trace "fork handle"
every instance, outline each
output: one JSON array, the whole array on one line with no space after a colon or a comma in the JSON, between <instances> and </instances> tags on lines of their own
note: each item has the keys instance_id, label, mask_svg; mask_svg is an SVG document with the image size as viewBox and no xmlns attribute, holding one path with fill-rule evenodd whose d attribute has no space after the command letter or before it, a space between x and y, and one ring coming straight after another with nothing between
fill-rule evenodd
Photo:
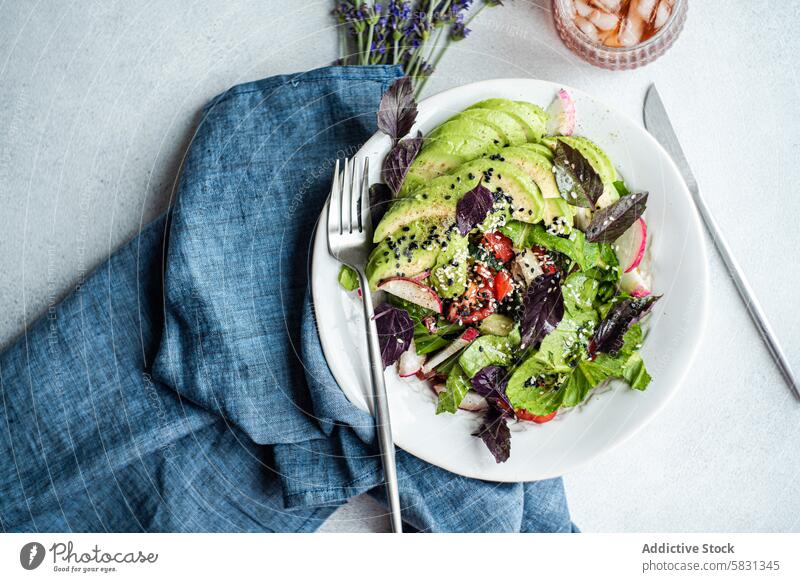
<instances>
[{"instance_id":1,"label":"fork handle","mask_svg":"<svg viewBox=\"0 0 800 582\"><path fill-rule=\"evenodd\" d=\"M372 384L373 412L385 479L387 497L390 513L392 532L397 533L402 533L402 522L394 443L393 441L384 372L374 315L373 303L366 276L359 269L359 274L366 325L368 349Z\"/></svg>"}]
</instances>

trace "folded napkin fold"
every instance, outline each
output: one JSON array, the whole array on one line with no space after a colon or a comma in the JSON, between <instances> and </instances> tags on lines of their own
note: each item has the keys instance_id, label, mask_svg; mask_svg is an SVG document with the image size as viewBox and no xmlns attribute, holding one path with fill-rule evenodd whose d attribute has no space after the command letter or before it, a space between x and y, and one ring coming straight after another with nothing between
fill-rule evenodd
<instances>
[{"instance_id":1,"label":"folded napkin fold","mask_svg":"<svg viewBox=\"0 0 800 582\"><path fill-rule=\"evenodd\" d=\"M381 94L401 72L398 67L333 67L236 86L207 104L182 168L178 196L169 214L146 228L0 356L4 426L0 435L0 525L5 531L312 531L346 499L367 491L382 497L382 474L370 417L349 403L328 370L318 339L308 285L313 231L329 188L334 159L352 154L375 130L375 113ZM521 484L497 484L459 477L399 450L398 467L405 520L425 531L573 531L560 479Z\"/></svg>"}]
</instances>

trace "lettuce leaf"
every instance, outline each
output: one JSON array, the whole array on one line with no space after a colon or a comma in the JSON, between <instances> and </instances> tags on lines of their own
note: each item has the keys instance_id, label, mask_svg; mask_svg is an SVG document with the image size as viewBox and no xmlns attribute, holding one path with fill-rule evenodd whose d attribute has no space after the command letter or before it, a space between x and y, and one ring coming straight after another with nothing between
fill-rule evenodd
<instances>
[{"instance_id":1,"label":"lettuce leaf","mask_svg":"<svg viewBox=\"0 0 800 582\"><path fill-rule=\"evenodd\" d=\"M583 402L591 390L607 380L614 378L623 379L634 389L644 390L650 382L650 377L637 350L641 345L643 336L641 326L635 323L625 334L623 346L616 355L600 354L593 360L589 359L586 344L592 328L597 321L597 315L591 310L564 319L554 331L545 338L539 350L522 362L510 377L506 393L515 408L523 408L536 415L546 415L562 407L572 407Z\"/></svg>"},{"instance_id":2,"label":"lettuce leaf","mask_svg":"<svg viewBox=\"0 0 800 582\"><path fill-rule=\"evenodd\" d=\"M600 282L595 279L581 272L576 272L567 277L562 287L565 309L568 314L577 315L584 312L593 310L600 286Z\"/></svg>"},{"instance_id":3,"label":"lettuce leaf","mask_svg":"<svg viewBox=\"0 0 800 582\"><path fill-rule=\"evenodd\" d=\"M621 361L606 354L600 354L593 360L580 360L567 379L564 386L565 391L562 405L566 407L573 407L584 401L591 389L611 378L621 376L623 365Z\"/></svg>"},{"instance_id":4,"label":"lettuce leaf","mask_svg":"<svg viewBox=\"0 0 800 582\"><path fill-rule=\"evenodd\" d=\"M651 377L647 371L643 360L638 352L634 352L625 364L622 374L625 380L632 389L644 391L651 381Z\"/></svg>"},{"instance_id":5,"label":"lettuce leaf","mask_svg":"<svg viewBox=\"0 0 800 582\"><path fill-rule=\"evenodd\" d=\"M531 225L517 221L511 221L499 229L501 232L510 238L516 248L526 248L535 245L563 254L576 263L581 271L585 271L598 280L618 280L620 275L618 261L611 245L600 243L594 243L588 242L584 233L577 229L573 229L568 236L560 236L549 233L542 224Z\"/></svg>"},{"instance_id":6,"label":"lettuce leaf","mask_svg":"<svg viewBox=\"0 0 800 582\"><path fill-rule=\"evenodd\" d=\"M445 390L439 393L436 414L439 414L444 412L455 413L460 405L465 395L471 387L470 379L466 375L460 365L457 362L450 371L447 378L445 386Z\"/></svg>"},{"instance_id":7,"label":"lettuce leaf","mask_svg":"<svg viewBox=\"0 0 800 582\"><path fill-rule=\"evenodd\" d=\"M474 340L461 354L459 358L459 365L470 379L482 369L491 365L509 366L514 360L514 351L519 342L519 334L515 330L506 337L490 335L483 335Z\"/></svg>"},{"instance_id":8,"label":"lettuce leaf","mask_svg":"<svg viewBox=\"0 0 800 582\"><path fill-rule=\"evenodd\" d=\"M564 394L563 385L558 385L559 375L551 372L549 366L541 360L534 357L528 357L514 372L509 379L506 394L515 410L521 408L535 415L547 415L561 407Z\"/></svg>"},{"instance_id":9,"label":"lettuce leaf","mask_svg":"<svg viewBox=\"0 0 800 582\"><path fill-rule=\"evenodd\" d=\"M598 319L595 311L586 311L574 314L564 319L543 341L538 351L533 357L541 361L548 367L549 371L558 373L569 372L573 361L587 356L587 345Z\"/></svg>"}]
</instances>

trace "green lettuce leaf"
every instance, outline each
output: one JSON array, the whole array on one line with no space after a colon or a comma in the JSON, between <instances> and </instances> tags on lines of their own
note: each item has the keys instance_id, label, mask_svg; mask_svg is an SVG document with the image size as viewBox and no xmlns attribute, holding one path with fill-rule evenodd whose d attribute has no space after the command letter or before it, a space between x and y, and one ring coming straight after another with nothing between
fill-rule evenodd
<instances>
[{"instance_id":1,"label":"green lettuce leaf","mask_svg":"<svg viewBox=\"0 0 800 582\"><path fill-rule=\"evenodd\" d=\"M644 391L651 381L651 377L647 371L644 363L639 353L635 352L630 356L623 369L623 377L632 389Z\"/></svg>"},{"instance_id":2,"label":"green lettuce leaf","mask_svg":"<svg viewBox=\"0 0 800 582\"><path fill-rule=\"evenodd\" d=\"M514 348L520 343L519 333L516 329L506 337L490 335L484 335L477 338L460 354L459 364L470 379L479 371L485 367L491 365L509 366L514 360Z\"/></svg>"},{"instance_id":3,"label":"green lettuce leaf","mask_svg":"<svg viewBox=\"0 0 800 582\"><path fill-rule=\"evenodd\" d=\"M584 312L593 311L600 284L597 280L580 272L576 272L567 277L562 286L562 292L564 299L565 308L568 315L577 315Z\"/></svg>"},{"instance_id":4,"label":"green lettuce leaf","mask_svg":"<svg viewBox=\"0 0 800 582\"><path fill-rule=\"evenodd\" d=\"M506 394L515 409L522 408L533 414L542 416L550 413L560 408L565 392L563 382L559 385L560 375L548 373L549 369L546 363L534 357L529 357L514 371L509 380L506 390Z\"/></svg>"},{"instance_id":5,"label":"green lettuce leaf","mask_svg":"<svg viewBox=\"0 0 800 582\"><path fill-rule=\"evenodd\" d=\"M544 338L537 353L533 357L545 364L550 373L569 373L573 367L569 364L577 358L586 357L586 347L598 320L597 314L593 310L571 314L563 319L552 333Z\"/></svg>"},{"instance_id":6,"label":"green lettuce leaf","mask_svg":"<svg viewBox=\"0 0 800 582\"><path fill-rule=\"evenodd\" d=\"M455 413L460 405L465 395L471 387L470 380L464 372L460 365L456 362L449 373L446 382L446 386L445 390L439 393L436 414L439 414L444 412Z\"/></svg>"},{"instance_id":7,"label":"green lettuce leaf","mask_svg":"<svg viewBox=\"0 0 800 582\"><path fill-rule=\"evenodd\" d=\"M542 224L528 224L517 221L511 221L499 229L510 238L516 248L523 248L538 245L550 250L558 252L568 257L583 271L591 272L592 277L599 280L611 280L615 281L619 279L619 264L613 248L608 244L588 242L584 233L576 228L571 231L568 236L560 236L549 233Z\"/></svg>"},{"instance_id":8,"label":"green lettuce leaf","mask_svg":"<svg viewBox=\"0 0 800 582\"><path fill-rule=\"evenodd\" d=\"M562 405L568 407L573 407L584 401L590 390L605 381L613 377L619 377L622 372L622 365L619 359L610 357L606 354L599 354L595 360L580 360L566 381L564 398Z\"/></svg>"}]
</instances>

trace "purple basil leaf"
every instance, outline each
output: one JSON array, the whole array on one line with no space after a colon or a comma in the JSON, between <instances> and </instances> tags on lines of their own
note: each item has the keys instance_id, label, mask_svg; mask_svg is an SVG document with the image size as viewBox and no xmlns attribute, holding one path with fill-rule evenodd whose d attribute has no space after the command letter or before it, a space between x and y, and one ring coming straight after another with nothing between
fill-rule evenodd
<instances>
[{"instance_id":1,"label":"purple basil leaf","mask_svg":"<svg viewBox=\"0 0 800 582\"><path fill-rule=\"evenodd\" d=\"M473 228L484 220L491 209L494 201L492 193L485 187L480 182L475 188L465 194L458 202L456 208L456 222L459 232L462 236L466 236L469 232Z\"/></svg>"},{"instance_id":2,"label":"purple basil leaf","mask_svg":"<svg viewBox=\"0 0 800 582\"><path fill-rule=\"evenodd\" d=\"M377 117L377 125L379 130L390 136L394 144L409 132L416 119L417 113L417 105L413 95L413 89L410 77L402 77L394 82L382 96Z\"/></svg>"},{"instance_id":3,"label":"purple basil leaf","mask_svg":"<svg viewBox=\"0 0 800 582\"><path fill-rule=\"evenodd\" d=\"M491 405L496 407L509 416L513 416L513 407L505 394L509 376L507 369L495 365L491 365L484 368L477 372L471 381L473 390L486 399Z\"/></svg>"},{"instance_id":4,"label":"purple basil leaf","mask_svg":"<svg viewBox=\"0 0 800 582\"><path fill-rule=\"evenodd\" d=\"M377 330L382 360L384 368L395 363L399 358L409 347L413 339L414 323L406 311L386 303L382 303L375 310L374 318Z\"/></svg>"},{"instance_id":5,"label":"purple basil leaf","mask_svg":"<svg viewBox=\"0 0 800 582\"><path fill-rule=\"evenodd\" d=\"M600 242L611 244L624 233L634 222L640 218L645 210L649 192L634 192L621 198L615 203L596 212L586 230L586 240L593 243Z\"/></svg>"},{"instance_id":6,"label":"purple basil leaf","mask_svg":"<svg viewBox=\"0 0 800 582\"><path fill-rule=\"evenodd\" d=\"M392 200L392 193L390 189L386 184L380 183L376 183L369 187L370 218L373 229L377 226L387 210Z\"/></svg>"},{"instance_id":7,"label":"purple basil leaf","mask_svg":"<svg viewBox=\"0 0 800 582\"><path fill-rule=\"evenodd\" d=\"M539 275L528 287L523 298L523 314L521 324L521 341L520 348L525 349L539 343L544 337L555 329L564 316L564 300L560 284L561 274L557 272L552 274Z\"/></svg>"},{"instance_id":8,"label":"purple basil leaf","mask_svg":"<svg viewBox=\"0 0 800 582\"><path fill-rule=\"evenodd\" d=\"M623 347L624 336L630 326L637 322L650 310L653 305L661 296L650 295L642 298L627 298L612 307L606 316L597 327L592 338L589 343L588 350L591 357L600 352L615 354Z\"/></svg>"},{"instance_id":9,"label":"purple basil leaf","mask_svg":"<svg viewBox=\"0 0 800 582\"><path fill-rule=\"evenodd\" d=\"M399 191L411 165L418 153L423 143L423 138L421 132L418 132L416 137L403 140L398 142L387 155L384 159L382 173L383 180L395 194Z\"/></svg>"},{"instance_id":10,"label":"purple basil leaf","mask_svg":"<svg viewBox=\"0 0 800 582\"><path fill-rule=\"evenodd\" d=\"M561 141L557 141L553 165L557 185L560 194L570 205L594 209L597 201L603 193L603 184L599 175L584 156L576 149Z\"/></svg>"},{"instance_id":11,"label":"purple basil leaf","mask_svg":"<svg viewBox=\"0 0 800 582\"><path fill-rule=\"evenodd\" d=\"M490 406L484 416L482 423L477 431L473 435L481 438L495 459L497 463L505 462L510 457L511 438L510 431L507 424L507 418L505 414L494 406Z\"/></svg>"}]
</instances>

